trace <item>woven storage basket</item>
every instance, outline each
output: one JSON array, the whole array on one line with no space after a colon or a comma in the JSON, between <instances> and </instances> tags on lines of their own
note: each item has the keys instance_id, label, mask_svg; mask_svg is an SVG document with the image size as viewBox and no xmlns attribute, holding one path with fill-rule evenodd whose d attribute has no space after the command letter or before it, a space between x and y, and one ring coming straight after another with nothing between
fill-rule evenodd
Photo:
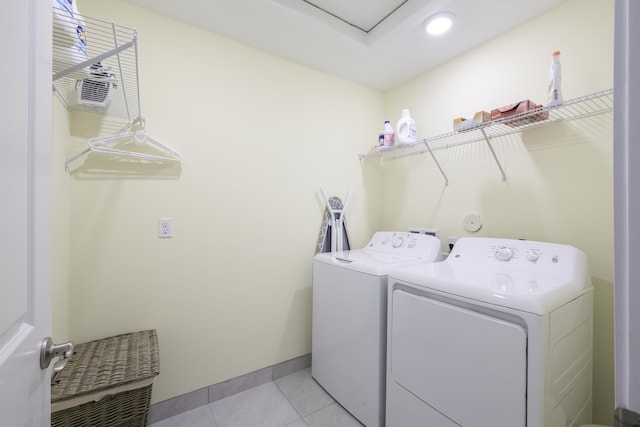
<instances>
[{"instance_id":1,"label":"woven storage basket","mask_svg":"<svg viewBox=\"0 0 640 427\"><path fill-rule=\"evenodd\" d=\"M146 425L151 396L152 384L159 371L159 354L156 331L148 330L106 338L77 345L64 368L56 377L51 387L52 415L51 425L55 427L97 426L108 427L133 427Z\"/></svg>"}]
</instances>

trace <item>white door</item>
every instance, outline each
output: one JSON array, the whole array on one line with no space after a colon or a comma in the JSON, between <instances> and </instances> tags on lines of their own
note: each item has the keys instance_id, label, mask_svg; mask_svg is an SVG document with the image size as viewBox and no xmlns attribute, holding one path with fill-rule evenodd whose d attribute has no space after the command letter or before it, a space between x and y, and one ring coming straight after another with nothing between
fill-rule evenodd
<instances>
[{"instance_id":1,"label":"white door","mask_svg":"<svg viewBox=\"0 0 640 427\"><path fill-rule=\"evenodd\" d=\"M0 424L7 426L49 426L50 391L49 382L50 370L41 370L39 362L41 340L51 334L51 317L49 288L50 268L50 210L51 115L51 3L46 0L21 0L3 2L3 10L0 14L3 64L1 69L0 116L0 243Z\"/></svg>"},{"instance_id":2,"label":"white door","mask_svg":"<svg viewBox=\"0 0 640 427\"><path fill-rule=\"evenodd\" d=\"M451 425L485 427L505 426L522 427L526 426L527 358L527 334L521 326L479 313L400 290L394 290L392 297L389 324L389 381L388 388L408 391L407 399L419 399L425 408L437 412L426 424L423 420L412 420L410 425ZM391 408L387 408L388 413L399 412ZM435 416L440 420L431 421Z\"/></svg>"},{"instance_id":3,"label":"white door","mask_svg":"<svg viewBox=\"0 0 640 427\"><path fill-rule=\"evenodd\" d=\"M616 339L615 346L616 368L616 407L625 426L634 424L640 412L640 365L638 361L640 354L640 312L637 307L640 302L640 265L638 261L640 254L640 225L637 221L640 214L640 169L638 165L640 158L640 120L640 81L638 77L640 70L640 2L633 0L616 0L614 86L614 172L615 246L615 317Z\"/></svg>"}]
</instances>

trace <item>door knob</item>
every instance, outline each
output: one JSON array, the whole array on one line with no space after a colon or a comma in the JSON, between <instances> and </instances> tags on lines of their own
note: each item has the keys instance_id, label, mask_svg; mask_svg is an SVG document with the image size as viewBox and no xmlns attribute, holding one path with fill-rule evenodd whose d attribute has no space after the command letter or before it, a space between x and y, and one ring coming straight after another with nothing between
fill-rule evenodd
<instances>
[{"instance_id":1,"label":"door knob","mask_svg":"<svg viewBox=\"0 0 640 427\"><path fill-rule=\"evenodd\" d=\"M66 359L70 357L72 353L74 348L73 343L69 342L57 345L53 343L52 337L47 337L42 340L41 344L40 353L40 365L41 369L47 369L54 358L59 357Z\"/></svg>"}]
</instances>

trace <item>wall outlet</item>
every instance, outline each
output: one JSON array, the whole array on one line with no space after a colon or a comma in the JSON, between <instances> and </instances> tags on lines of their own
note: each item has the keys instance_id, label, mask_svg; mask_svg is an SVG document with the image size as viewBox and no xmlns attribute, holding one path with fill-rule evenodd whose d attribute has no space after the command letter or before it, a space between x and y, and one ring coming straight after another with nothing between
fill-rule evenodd
<instances>
[{"instance_id":1,"label":"wall outlet","mask_svg":"<svg viewBox=\"0 0 640 427\"><path fill-rule=\"evenodd\" d=\"M434 237L439 238L440 233L439 229L422 228L416 227L409 227L409 232L415 234L423 234L430 235Z\"/></svg>"},{"instance_id":2,"label":"wall outlet","mask_svg":"<svg viewBox=\"0 0 640 427\"><path fill-rule=\"evenodd\" d=\"M439 229L435 229L423 228L422 230L422 234L430 235L436 238L439 238L440 236L440 231Z\"/></svg>"},{"instance_id":3,"label":"wall outlet","mask_svg":"<svg viewBox=\"0 0 640 427\"><path fill-rule=\"evenodd\" d=\"M448 244L449 250L450 252L453 248L458 238L456 237L449 237L448 240Z\"/></svg>"},{"instance_id":4,"label":"wall outlet","mask_svg":"<svg viewBox=\"0 0 640 427\"><path fill-rule=\"evenodd\" d=\"M173 234L172 222L172 218L159 218L158 221L158 237L161 238L171 238Z\"/></svg>"}]
</instances>

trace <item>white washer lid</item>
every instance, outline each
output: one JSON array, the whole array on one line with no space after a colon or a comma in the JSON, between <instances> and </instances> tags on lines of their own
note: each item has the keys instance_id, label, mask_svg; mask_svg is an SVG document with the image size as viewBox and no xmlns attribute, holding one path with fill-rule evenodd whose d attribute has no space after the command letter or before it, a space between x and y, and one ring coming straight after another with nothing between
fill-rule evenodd
<instances>
[{"instance_id":1,"label":"white washer lid","mask_svg":"<svg viewBox=\"0 0 640 427\"><path fill-rule=\"evenodd\" d=\"M418 257L401 256L379 252L374 252L361 249L335 253L322 253L315 256L314 260L319 263L328 264L355 271L378 276L387 276L391 270L422 262L425 263L433 260L424 260Z\"/></svg>"},{"instance_id":2,"label":"white washer lid","mask_svg":"<svg viewBox=\"0 0 640 427\"><path fill-rule=\"evenodd\" d=\"M476 238L461 238L456 243L450 255L444 262L410 266L395 270L389 274L391 281L408 283L458 296L541 315L545 314L587 292L592 287L585 254L574 247L557 244L506 239ZM506 253L512 256L506 260L500 260L495 257L500 251L500 258Z\"/></svg>"}]
</instances>

